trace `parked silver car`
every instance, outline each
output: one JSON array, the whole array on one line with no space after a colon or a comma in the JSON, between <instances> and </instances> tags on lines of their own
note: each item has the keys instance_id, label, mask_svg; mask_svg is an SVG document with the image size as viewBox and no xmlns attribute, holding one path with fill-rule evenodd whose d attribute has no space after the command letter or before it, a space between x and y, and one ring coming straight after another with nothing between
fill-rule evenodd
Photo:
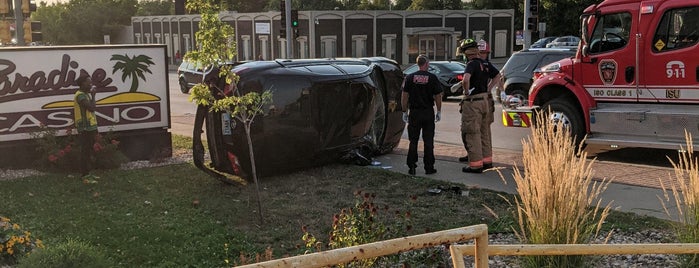
<instances>
[{"instance_id":1,"label":"parked silver car","mask_svg":"<svg viewBox=\"0 0 699 268\"><path fill-rule=\"evenodd\" d=\"M546 45L547 48L562 48L577 49L578 45L580 41L580 38L576 36L561 36Z\"/></svg>"},{"instance_id":2,"label":"parked silver car","mask_svg":"<svg viewBox=\"0 0 699 268\"><path fill-rule=\"evenodd\" d=\"M557 38L558 37L555 36L551 37L544 37L539 39L530 46L530 48L546 48L547 43L548 44Z\"/></svg>"}]
</instances>

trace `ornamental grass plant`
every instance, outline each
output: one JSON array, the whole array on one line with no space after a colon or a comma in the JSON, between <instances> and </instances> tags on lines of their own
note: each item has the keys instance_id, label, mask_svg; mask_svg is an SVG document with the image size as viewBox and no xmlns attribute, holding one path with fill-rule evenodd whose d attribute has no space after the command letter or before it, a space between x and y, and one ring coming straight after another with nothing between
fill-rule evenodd
<instances>
[{"instance_id":1,"label":"ornamental grass plant","mask_svg":"<svg viewBox=\"0 0 699 268\"><path fill-rule=\"evenodd\" d=\"M663 182L663 180L659 180L664 193L664 198L660 198L663 207L669 218L674 220L673 226L678 239L682 243L699 243L699 159L694 155L692 138L691 134L685 130L686 150L681 150L677 162L667 157L674 169L674 176L669 174L671 183L668 188ZM699 267L699 255L690 255L680 255L680 267ZM677 213L671 213L668 205L674 205ZM673 195L671 200L670 193Z\"/></svg>"},{"instance_id":2,"label":"ornamental grass plant","mask_svg":"<svg viewBox=\"0 0 699 268\"><path fill-rule=\"evenodd\" d=\"M519 196L515 197L516 213L519 228L514 231L523 244L580 244L590 242L599 232L609 213L610 205L602 206L600 196L609 184L609 180L597 181L592 180L593 173L591 168L594 160L588 161L586 153L576 146L569 131L565 131L563 126L545 119L542 112L537 117L538 126L533 128L530 136L523 140L523 173L515 168L513 176ZM584 256L531 256L522 259L522 267L581 267L587 262Z\"/></svg>"}]
</instances>

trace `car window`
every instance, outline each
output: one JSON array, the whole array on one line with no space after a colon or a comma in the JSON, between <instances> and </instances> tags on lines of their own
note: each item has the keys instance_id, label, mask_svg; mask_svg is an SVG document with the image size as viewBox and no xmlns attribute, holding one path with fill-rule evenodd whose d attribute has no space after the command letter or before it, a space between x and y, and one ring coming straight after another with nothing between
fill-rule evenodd
<instances>
[{"instance_id":1,"label":"car window","mask_svg":"<svg viewBox=\"0 0 699 268\"><path fill-rule=\"evenodd\" d=\"M571 53L570 55L566 54L561 54L555 53L557 54L551 54L543 56L540 61L536 68L539 68L544 66L562 59L565 58L571 57L573 54Z\"/></svg>"},{"instance_id":2,"label":"car window","mask_svg":"<svg viewBox=\"0 0 699 268\"><path fill-rule=\"evenodd\" d=\"M437 74L441 73L441 70L438 68L432 65L430 65L428 69L428 72L435 74Z\"/></svg>"},{"instance_id":3,"label":"car window","mask_svg":"<svg viewBox=\"0 0 699 268\"><path fill-rule=\"evenodd\" d=\"M456 62L452 62L452 63L443 64L442 66L447 69L454 72L463 72L465 69L465 65Z\"/></svg>"},{"instance_id":4,"label":"car window","mask_svg":"<svg viewBox=\"0 0 699 268\"><path fill-rule=\"evenodd\" d=\"M699 39L699 7L692 7L688 8L673 9L668 11L664 14L653 39L653 43L649 44L653 47L653 51L657 52L678 49L694 45Z\"/></svg>"},{"instance_id":5,"label":"car window","mask_svg":"<svg viewBox=\"0 0 699 268\"><path fill-rule=\"evenodd\" d=\"M590 53L595 54L618 49L626 46L629 39L631 23L631 14L626 12L622 12L620 13L616 13L601 15L597 23L590 39Z\"/></svg>"},{"instance_id":6,"label":"car window","mask_svg":"<svg viewBox=\"0 0 699 268\"><path fill-rule=\"evenodd\" d=\"M293 67L292 69L300 70L318 74L327 75L338 75L343 74L340 70L333 66L329 65L309 65L311 66L297 67Z\"/></svg>"},{"instance_id":7,"label":"car window","mask_svg":"<svg viewBox=\"0 0 699 268\"><path fill-rule=\"evenodd\" d=\"M338 67L342 69L349 74L360 74L365 72L369 69L368 68L366 65L348 64L344 64L342 65L337 65Z\"/></svg>"},{"instance_id":8,"label":"car window","mask_svg":"<svg viewBox=\"0 0 699 268\"><path fill-rule=\"evenodd\" d=\"M418 70L418 69L417 65L413 65L409 67L410 68L405 69L404 73L409 74L414 72Z\"/></svg>"},{"instance_id":9,"label":"car window","mask_svg":"<svg viewBox=\"0 0 699 268\"><path fill-rule=\"evenodd\" d=\"M536 54L526 53L517 53L510 57L510 58L503 67L502 71L506 76L508 73L519 72L524 72L530 69L530 65L536 64L537 58Z\"/></svg>"}]
</instances>

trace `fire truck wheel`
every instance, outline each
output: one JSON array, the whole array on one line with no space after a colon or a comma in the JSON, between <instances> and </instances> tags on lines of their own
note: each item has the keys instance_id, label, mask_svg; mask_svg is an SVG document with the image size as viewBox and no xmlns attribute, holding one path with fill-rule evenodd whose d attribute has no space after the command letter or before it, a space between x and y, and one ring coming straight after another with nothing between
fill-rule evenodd
<instances>
[{"instance_id":1,"label":"fire truck wheel","mask_svg":"<svg viewBox=\"0 0 699 268\"><path fill-rule=\"evenodd\" d=\"M564 99L558 98L560 99L553 99L542 106L542 111L548 113L545 118L547 118L556 123L561 122L565 128L571 132L571 136L575 137L575 144L578 145L584 137L585 133L585 128L583 119L578 109L569 102Z\"/></svg>"}]
</instances>

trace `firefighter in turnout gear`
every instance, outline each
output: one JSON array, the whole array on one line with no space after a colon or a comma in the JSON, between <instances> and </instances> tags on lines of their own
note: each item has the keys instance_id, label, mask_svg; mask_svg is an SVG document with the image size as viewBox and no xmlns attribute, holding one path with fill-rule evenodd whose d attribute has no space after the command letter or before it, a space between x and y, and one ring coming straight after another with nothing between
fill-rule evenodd
<instances>
[{"instance_id":1,"label":"firefighter in turnout gear","mask_svg":"<svg viewBox=\"0 0 699 268\"><path fill-rule=\"evenodd\" d=\"M461 105L462 114L461 119L461 130L468 155L469 166L463 168L462 171L468 173L480 173L485 169L492 168L492 150L490 125L493 121L492 108L493 105L488 96L488 84L490 77L489 66L481 57L477 42L472 39L465 39L460 46L460 51L468 60L463 79L462 85L464 96Z\"/></svg>"}]
</instances>

